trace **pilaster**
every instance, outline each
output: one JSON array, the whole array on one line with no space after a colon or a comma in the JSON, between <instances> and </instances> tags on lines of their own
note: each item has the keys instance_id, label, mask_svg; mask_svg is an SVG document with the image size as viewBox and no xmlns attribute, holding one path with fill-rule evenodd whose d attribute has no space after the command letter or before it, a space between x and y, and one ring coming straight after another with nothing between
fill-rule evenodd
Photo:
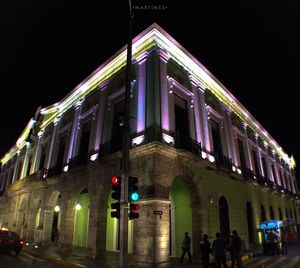
<instances>
[{"instance_id":1,"label":"pilaster","mask_svg":"<svg viewBox=\"0 0 300 268\"><path fill-rule=\"evenodd\" d=\"M135 59L137 63L136 65L137 67L137 119L136 132L137 134L142 133L145 131L146 123L146 98L147 76L147 61L149 54L150 53L146 51L140 55Z\"/></svg>"},{"instance_id":2,"label":"pilaster","mask_svg":"<svg viewBox=\"0 0 300 268\"><path fill-rule=\"evenodd\" d=\"M170 57L162 50L158 50L159 65L160 75L160 85L161 105L161 123L163 132L164 132L168 133L170 129L170 122L169 91L168 87L167 68L167 64Z\"/></svg>"},{"instance_id":3,"label":"pilaster","mask_svg":"<svg viewBox=\"0 0 300 268\"><path fill-rule=\"evenodd\" d=\"M79 100L75 105L74 117L73 118L72 127L70 137L69 139L67 159L68 160L64 161L68 163L73 157L75 145L77 137L79 125L79 117L81 113L82 106L83 100Z\"/></svg>"},{"instance_id":4,"label":"pilaster","mask_svg":"<svg viewBox=\"0 0 300 268\"><path fill-rule=\"evenodd\" d=\"M38 135L38 140L36 148L34 155L34 157L31 173L35 173L36 172L38 167L37 166L37 161L40 151L42 138L43 136L43 132L39 132Z\"/></svg>"},{"instance_id":5,"label":"pilaster","mask_svg":"<svg viewBox=\"0 0 300 268\"><path fill-rule=\"evenodd\" d=\"M169 230L169 209L170 201L161 199L147 199L139 201L141 207L139 220L134 222L134 244L132 261L139 266L147 266L151 267L155 265L169 262L170 259L169 254L169 241L170 237Z\"/></svg>"},{"instance_id":6,"label":"pilaster","mask_svg":"<svg viewBox=\"0 0 300 268\"><path fill-rule=\"evenodd\" d=\"M253 164L251 155L251 151L249 143L248 135L247 130L248 126L244 121L243 124L245 137L246 151L246 157L247 155L246 159L248 168L253 171L254 167L253 169Z\"/></svg>"},{"instance_id":7,"label":"pilaster","mask_svg":"<svg viewBox=\"0 0 300 268\"><path fill-rule=\"evenodd\" d=\"M236 167L236 169L239 165L238 153L237 151L236 140L235 136L233 132L233 129L231 117L232 110L228 107L223 105L225 121L225 134L227 131L226 138L227 142L228 140L228 146L231 156L229 156L232 160L234 167Z\"/></svg>"},{"instance_id":8,"label":"pilaster","mask_svg":"<svg viewBox=\"0 0 300 268\"><path fill-rule=\"evenodd\" d=\"M93 123L94 125L91 141L91 149L95 154L99 154L100 147L102 140L103 125L104 121L105 104L107 97L107 88L109 84L106 80L105 82L100 85L99 88L100 91L99 96L98 105L96 113L95 120Z\"/></svg>"},{"instance_id":9,"label":"pilaster","mask_svg":"<svg viewBox=\"0 0 300 268\"><path fill-rule=\"evenodd\" d=\"M52 165L53 154L54 146L57 136L57 134L59 126L60 117L59 117L54 120L54 122L53 131L51 139L50 146L48 154L48 157L46 165L46 169L49 169Z\"/></svg>"},{"instance_id":10,"label":"pilaster","mask_svg":"<svg viewBox=\"0 0 300 268\"><path fill-rule=\"evenodd\" d=\"M12 179L12 185L17 179L18 181L17 175L18 177L19 171L18 173L20 165L19 161L20 149L17 153L17 155L15 165L14 171Z\"/></svg>"},{"instance_id":11,"label":"pilaster","mask_svg":"<svg viewBox=\"0 0 300 268\"><path fill-rule=\"evenodd\" d=\"M196 137L198 142L198 139L201 143L202 149L205 153L212 153L212 148L211 143L212 143L209 131L208 116L205 100L204 92L206 90L204 85L194 77L195 76L190 75L190 80L191 82L194 95L194 109L195 119Z\"/></svg>"},{"instance_id":12,"label":"pilaster","mask_svg":"<svg viewBox=\"0 0 300 268\"><path fill-rule=\"evenodd\" d=\"M28 168L29 154L31 146L31 145L28 141L26 144L26 149L24 158L22 168L21 174L21 178L20 179L24 178L26 176L26 172Z\"/></svg>"}]
</instances>

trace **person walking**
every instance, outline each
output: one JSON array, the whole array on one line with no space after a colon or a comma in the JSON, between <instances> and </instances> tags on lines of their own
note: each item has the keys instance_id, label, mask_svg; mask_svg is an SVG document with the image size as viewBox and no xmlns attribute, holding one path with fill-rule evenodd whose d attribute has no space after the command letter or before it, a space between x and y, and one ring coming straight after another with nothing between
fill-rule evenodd
<instances>
[{"instance_id":1,"label":"person walking","mask_svg":"<svg viewBox=\"0 0 300 268\"><path fill-rule=\"evenodd\" d=\"M204 268L209 268L209 263L210 261L209 256L212 251L210 243L208 239L208 235L206 234L204 234L203 237L203 241L200 242L200 248L201 254L203 265Z\"/></svg>"},{"instance_id":2,"label":"person walking","mask_svg":"<svg viewBox=\"0 0 300 268\"><path fill-rule=\"evenodd\" d=\"M231 260L232 264L232 268L236 267L235 266L235 263L237 263L237 267L240 268L242 267L241 252L241 239L238 235L236 230L235 230L233 231L232 232L231 239L229 247L230 249Z\"/></svg>"},{"instance_id":3,"label":"person walking","mask_svg":"<svg viewBox=\"0 0 300 268\"><path fill-rule=\"evenodd\" d=\"M282 255L287 255L287 239L286 232L282 227L280 239L281 245L281 251Z\"/></svg>"},{"instance_id":4,"label":"person walking","mask_svg":"<svg viewBox=\"0 0 300 268\"><path fill-rule=\"evenodd\" d=\"M219 232L217 232L216 235L216 240L213 241L212 247L214 254L217 268L221 268L221 264L223 264L224 268L227 268L225 251L226 249L226 243Z\"/></svg>"},{"instance_id":5,"label":"person walking","mask_svg":"<svg viewBox=\"0 0 300 268\"><path fill-rule=\"evenodd\" d=\"M182 248L183 251L181 257L179 261L182 262L184 258L186 252L188 254L189 260L188 262L191 263L192 260L190 250L191 243L191 239L188 234L188 232L185 232L184 241L183 239Z\"/></svg>"}]
</instances>

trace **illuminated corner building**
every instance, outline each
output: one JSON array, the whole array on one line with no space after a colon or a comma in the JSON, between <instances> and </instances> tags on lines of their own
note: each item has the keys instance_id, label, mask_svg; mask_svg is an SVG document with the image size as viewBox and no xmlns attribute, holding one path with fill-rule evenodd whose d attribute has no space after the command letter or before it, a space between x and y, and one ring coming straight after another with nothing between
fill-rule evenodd
<instances>
[{"instance_id":1,"label":"illuminated corner building","mask_svg":"<svg viewBox=\"0 0 300 268\"><path fill-rule=\"evenodd\" d=\"M219 229L226 238L231 230L237 230L243 239L243 247L248 249L262 242L257 230L261 222L267 219L293 218L299 224L299 213L296 203L298 192L294 170L295 162L232 94L196 59L159 26L153 24L133 40L133 58L130 107L131 119L131 175L139 178L140 200L140 218L129 223L129 252L133 263L148 264L167 262L173 257L180 255L184 232L188 231L192 237L192 252L199 257L199 238L207 232L212 240ZM1 159L1 180L0 225L15 230L28 241L45 244L55 239L56 229L60 233L58 243L60 250L67 250L74 246L86 247L87 257L95 258L104 255L109 251L118 251L118 220L110 218L111 188L111 177L120 174L121 138L122 128L118 121L124 110L126 48L125 46L60 101L51 106L40 109L30 121L15 145Z\"/></svg>"}]
</instances>

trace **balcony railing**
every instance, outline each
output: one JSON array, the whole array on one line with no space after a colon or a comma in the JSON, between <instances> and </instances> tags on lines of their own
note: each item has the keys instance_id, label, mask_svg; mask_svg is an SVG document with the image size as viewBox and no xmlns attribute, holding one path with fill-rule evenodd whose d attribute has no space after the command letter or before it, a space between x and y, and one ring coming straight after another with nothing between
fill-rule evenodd
<instances>
[{"instance_id":1,"label":"balcony railing","mask_svg":"<svg viewBox=\"0 0 300 268\"><path fill-rule=\"evenodd\" d=\"M55 165L57 166L54 166L48 169L47 177L51 177L60 176L62 173L62 166Z\"/></svg>"},{"instance_id":2,"label":"balcony railing","mask_svg":"<svg viewBox=\"0 0 300 268\"><path fill-rule=\"evenodd\" d=\"M72 169L79 166L84 166L88 163L88 159L86 158L84 158L80 155L78 155L74 157L69 161L68 165L70 170L71 169Z\"/></svg>"},{"instance_id":3,"label":"balcony railing","mask_svg":"<svg viewBox=\"0 0 300 268\"><path fill-rule=\"evenodd\" d=\"M175 138L175 146L173 146L177 149L182 149L193 153L199 156L201 156L201 151L202 153L201 147L201 143L199 143L194 140L189 138L181 139L177 138L176 140Z\"/></svg>"},{"instance_id":4,"label":"balcony railing","mask_svg":"<svg viewBox=\"0 0 300 268\"><path fill-rule=\"evenodd\" d=\"M242 174L245 179L248 180L248 179L250 180L254 180L255 178L254 172L250 169L246 167L245 166L242 170Z\"/></svg>"},{"instance_id":5,"label":"balcony railing","mask_svg":"<svg viewBox=\"0 0 300 268\"><path fill-rule=\"evenodd\" d=\"M232 167L233 165L232 160L226 156L222 155L215 154L217 155L215 155L216 165L219 166L220 166L230 170L231 171L232 171Z\"/></svg>"}]
</instances>

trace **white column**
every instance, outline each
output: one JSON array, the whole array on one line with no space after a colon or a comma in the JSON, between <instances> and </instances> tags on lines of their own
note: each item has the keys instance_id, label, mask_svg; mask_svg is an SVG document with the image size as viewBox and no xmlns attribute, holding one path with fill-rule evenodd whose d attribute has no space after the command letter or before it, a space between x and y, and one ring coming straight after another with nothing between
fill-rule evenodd
<instances>
[{"instance_id":1,"label":"white column","mask_svg":"<svg viewBox=\"0 0 300 268\"><path fill-rule=\"evenodd\" d=\"M21 174L21 178L20 179L24 178L26 176L26 172L28 167L29 155L29 153L31 146L29 142L27 142L26 145L26 150L23 163Z\"/></svg>"},{"instance_id":2,"label":"white column","mask_svg":"<svg viewBox=\"0 0 300 268\"><path fill-rule=\"evenodd\" d=\"M289 172L285 172L286 176L286 180L289 192L290 191L292 191L291 183L289 174L287 173Z\"/></svg>"},{"instance_id":3,"label":"white column","mask_svg":"<svg viewBox=\"0 0 300 268\"><path fill-rule=\"evenodd\" d=\"M203 86L199 86L198 89L199 89L198 94L199 92L200 108L200 115L201 129L202 137L204 138L202 146L203 151L210 154L212 153L212 143L211 138L209 132L208 117L207 110L206 106L204 93L205 91L205 87Z\"/></svg>"},{"instance_id":4,"label":"white column","mask_svg":"<svg viewBox=\"0 0 300 268\"><path fill-rule=\"evenodd\" d=\"M199 81L192 75L189 76L193 94L194 94L194 116L196 135L196 139L197 143L201 143L202 148L204 144L204 135L202 127L200 105L199 88L198 90L199 85Z\"/></svg>"},{"instance_id":5,"label":"white column","mask_svg":"<svg viewBox=\"0 0 300 268\"><path fill-rule=\"evenodd\" d=\"M246 157L247 155L246 159L248 168L252 171L253 171L253 164L252 160L251 151L249 144L247 129L248 126L247 125L244 121L243 124L245 137L246 151Z\"/></svg>"},{"instance_id":6,"label":"white column","mask_svg":"<svg viewBox=\"0 0 300 268\"><path fill-rule=\"evenodd\" d=\"M81 112L83 99L78 101L77 103L76 101L74 115L73 119L71 132L69 140L68 148L67 161L66 160L67 164L72 158L75 150L73 149L77 147L75 145L76 141L78 132L79 117Z\"/></svg>"},{"instance_id":7,"label":"white column","mask_svg":"<svg viewBox=\"0 0 300 268\"><path fill-rule=\"evenodd\" d=\"M53 157L53 153L54 145L56 140L58 127L59 122L59 118L56 118L54 121L53 132L51 138L50 146L49 148L48 157L46 165L46 169L49 169L51 166L52 161Z\"/></svg>"},{"instance_id":8,"label":"white column","mask_svg":"<svg viewBox=\"0 0 300 268\"><path fill-rule=\"evenodd\" d=\"M267 171L266 171L268 174L269 180L273 181L275 184L275 180L274 179L272 170L270 161L270 157L268 151L268 146L269 145L265 144L266 156L265 155L266 165Z\"/></svg>"},{"instance_id":9,"label":"white column","mask_svg":"<svg viewBox=\"0 0 300 268\"><path fill-rule=\"evenodd\" d=\"M19 161L20 149L17 153L17 156L15 164L14 173L12 179L12 183L14 183L17 179L18 173L19 173L18 171L19 167L19 163L18 159Z\"/></svg>"},{"instance_id":10,"label":"white column","mask_svg":"<svg viewBox=\"0 0 300 268\"><path fill-rule=\"evenodd\" d=\"M259 134L255 133L255 137L257 149L257 153L256 151L257 155L258 165L259 170L257 171L261 176L265 176L265 174L263 174L262 162L261 157L261 149L258 144L258 135Z\"/></svg>"},{"instance_id":11,"label":"white column","mask_svg":"<svg viewBox=\"0 0 300 268\"><path fill-rule=\"evenodd\" d=\"M136 133L141 133L145 131L146 104L146 100L147 66L147 61L149 54L149 52L144 52L135 59L137 62L137 99L138 97L137 104L137 126ZM167 70L166 65L169 58L166 54L161 51L162 52L159 52L161 71L162 71L161 76L161 88L166 89L164 88L168 88L167 83L168 83L167 78ZM168 97L168 93L167 91L167 95ZM164 75L165 77L162 76Z\"/></svg>"},{"instance_id":12,"label":"white column","mask_svg":"<svg viewBox=\"0 0 300 268\"><path fill-rule=\"evenodd\" d=\"M275 157L274 168L276 173L275 177L276 175L278 185L283 186L282 179L280 175L280 171L278 169L278 164L276 160L276 155Z\"/></svg>"},{"instance_id":13,"label":"white column","mask_svg":"<svg viewBox=\"0 0 300 268\"><path fill-rule=\"evenodd\" d=\"M233 129L231 116L232 110L228 107L226 107L225 114L225 120L224 120L226 125L229 137L229 143L231 150L231 156L233 164L237 169L239 166L239 161L235 135L234 136Z\"/></svg>"},{"instance_id":14,"label":"white column","mask_svg":"<svg viewBox=\"0 0 300 268\"><path fill-rule=\"evenodd\" d=\"M38 156L40 152L41 143L42 139L43 132L39 132L38 135L38 140L36 148L34 155L33 165L32 166L31 173L33 173L37 171L36 168L37 170L37 162Z\"/></svg>"},{"instance_id":15,"label":"white column","mask_svg":"<svg viewBox=\"0 0 300 268\"><path fill-rule=\"evenodd\" d=\"M106 81L99 85L99 91L100 89L98 104L95 118L93 130L91 141L91 149L93 153L97 154L97 158L99 153L100 145L101 145L103 128L104 120L105 104L106 102L107 90L109 83Z\"/></svg>"},{"instance_id":16,"label":"white column","mask_svg":"<svg viewBox=\"0 0 300 268\"><path fill-rule=\"evenodd\" d=\"M282 180L283 186L286 190L287 188L287 184L283 169L281 166L280 171Z\"/></svg>"},{"instance_id":17,"label":"white column","mask_svg":"<svg viewBox=\"0 0 300 268\"><path fill-rule=\"evenodd\" d=\"M169 103L169 92L168 88L167 69L167 64L170 57L162 50L159 50L158 53L159 58L160 76L160 80L159 78L160 84L161 105L161 120L162 128L163 132L167 132L168 133L170 129L170 124Z\"/></svg>"}]
</instances>

